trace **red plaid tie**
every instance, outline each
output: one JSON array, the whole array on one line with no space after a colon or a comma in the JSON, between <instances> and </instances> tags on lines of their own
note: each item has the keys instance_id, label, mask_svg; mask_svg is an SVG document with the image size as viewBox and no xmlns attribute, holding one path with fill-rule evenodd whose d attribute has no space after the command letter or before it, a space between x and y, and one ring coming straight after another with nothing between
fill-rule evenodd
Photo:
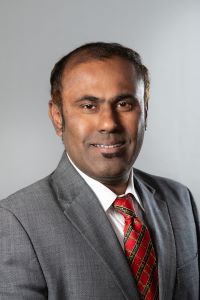
<instances>
[{"instance_id":1,"label":"red plaid tie","mask_svg":"<svg viewBox=\"0 0 200 300\"><path fill-rule=\"evenodd\" d=\"M126 196L117 198L114 202L113 205L117 211L121 213L125 217L124 236L124 248L126 256L131 267L132 272L136 281L138 291L142 300L155 300L159 298L158 293L158 274L156 258L155 252L153 246L148 228L141 221L136 215L133 207L132 200L133 194L127 194Z\"/></svg>"}]
</instances>

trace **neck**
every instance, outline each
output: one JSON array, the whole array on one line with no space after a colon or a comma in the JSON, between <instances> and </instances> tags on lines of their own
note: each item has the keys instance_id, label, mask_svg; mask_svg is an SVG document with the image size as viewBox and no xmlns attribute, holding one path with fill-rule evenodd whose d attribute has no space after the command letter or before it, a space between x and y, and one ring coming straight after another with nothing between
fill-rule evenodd
<instances>
[{"instance_id":1,"label":"neck","mask_svg":"<svg viewBox=\"0 0 200 300\"><path fill-rule=\"evenodd\" d=\"M125 174L127 175L117 180L98 180L117 195L125 194L128 185L130 174L131 173L127 174Z\"/></svg>"},{"instance_id":2,"label":"neck","mask_svg":"<svg viewBox=\"0 0 200 300\"><path fill-rule=\"evenodd\" d=\"M67 155L72 165L77 169L79 173L82 172L86 175L91 177L92 178L98 181L104 185L117 195L125 194L127 188L130 175L131 171L128 172L117 178L114 178L110 179L106 178L102 179L103 178L97 178L93 177L88 174L85 173L78 168L71 159L67 152Z\"/></svg>"},{"instance_id":3,"label":"neck","mask_svg":"<svg viewBox=\"0 0 200 300\"><path fill-rule=\"evenodd\" d=\"M124 183L119 183L116 185L110 184L106 184L102 183L107 187L117 195L125 194L128 183L128 182Z\"/></svg>"}]
</instances>

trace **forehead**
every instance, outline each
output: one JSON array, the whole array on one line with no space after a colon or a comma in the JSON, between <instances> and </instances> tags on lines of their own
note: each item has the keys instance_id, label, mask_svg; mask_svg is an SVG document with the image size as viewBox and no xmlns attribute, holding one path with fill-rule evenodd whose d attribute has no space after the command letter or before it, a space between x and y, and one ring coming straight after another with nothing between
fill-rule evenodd
<instances>
[{"instance_id":1,"label":"forehead","mask_svg":"<svg viewBox=\"0 0 200 300\"><path fill-rule=\"evenodd\" d=\"M125 82L125 81L134 83L138 78L136 70L134 65L129 61L123 58L119 57L111 57L113 58L99 59L90 59L86 61L80 62L79 60L71 61L67 64L64 70L62 77L62 85L63 89L66 85L71 85L74 81L80 82L88 80L95 82L95 81L99 82L99 81L103 82L103 80L109 80L113 79Z\"/></svg>"}]
</instances>

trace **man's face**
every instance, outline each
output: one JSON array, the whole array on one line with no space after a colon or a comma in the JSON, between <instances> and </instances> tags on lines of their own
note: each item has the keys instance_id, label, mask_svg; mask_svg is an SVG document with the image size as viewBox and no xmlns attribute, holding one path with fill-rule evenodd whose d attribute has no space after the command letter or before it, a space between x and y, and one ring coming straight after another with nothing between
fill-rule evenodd
<instances>
[{"instance_id":1,"label":"man's face","mask_svg":"<svg viewBox=\"0 0 200 300\"><path fill-rule=\"evenodd\" d=\"M67 67L63 75L62 83L63 87L62 95L63 105L63 114L65 122L65 127L63 132L56 130L60 135L62 134L64 144L68 154L76 166L86 174L103 183L106 182L118 181L129 176L130 170L139 152L143 141L145 117L144 116L144 85L142 80L138 80L134 66L128 61L122 58L114 57L114 58L102 60L92 60L82 63L76 65L71 68Z\"/></svg>"}]
</instances>

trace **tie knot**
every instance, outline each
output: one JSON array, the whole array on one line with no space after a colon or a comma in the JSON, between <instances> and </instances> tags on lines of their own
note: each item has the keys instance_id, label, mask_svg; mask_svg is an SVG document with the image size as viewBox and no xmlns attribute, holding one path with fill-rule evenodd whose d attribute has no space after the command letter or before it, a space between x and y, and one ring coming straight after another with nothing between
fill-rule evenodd
<instances>
[{"instance_id":1,"label":"tie knot","mask_svg":"<svg viewBox=\"0 0 200 300\"><path fill-rule=\"evenodd\" d=\"M133 195L129 193L130 194L125 195L121 197L117 197L113 204L114 208L126 218L131 216L132 217L136 217L135 211L133 205Z\"/></svg>"}]
</instances>

